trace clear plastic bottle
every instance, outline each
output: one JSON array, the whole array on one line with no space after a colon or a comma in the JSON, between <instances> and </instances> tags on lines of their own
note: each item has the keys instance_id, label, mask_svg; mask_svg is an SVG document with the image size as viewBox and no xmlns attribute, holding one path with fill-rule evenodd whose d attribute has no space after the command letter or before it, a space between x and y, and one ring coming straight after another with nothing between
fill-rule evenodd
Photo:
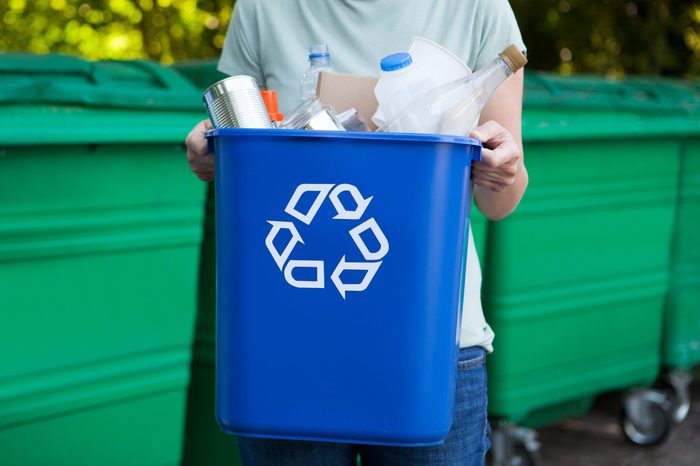
<instances>
[{"instance_id":1,"label":"clear plastic bottle","mask_svg":"<svg viewBox=\"0 0 700 466\"><path fill-rule=\"evenodd\" d=\"M318 45L313 45L309 47L309 67L303 75L300 84L301 99L306 100L316 98L316 88L319 71L331 71L330 60L330 55L328 46L323 43Z\"/></svg>"},{"instance_id":2,"label":"clear plastic bottle","mask_svg":"<svg viewBox=\"0 0 700 466\"><path fill-rule=\"evenodd\" d=\"M501 83L527 63L526 56L514 45L510 45L495 59L485 67L469 76L435 88L412 100L396 118L387 121L378 131L387 132L440 133L442 134L465 135L476 126L482 109L491 95Z\"/></svg>"},{"instance_id":3,"label":"clear plastic bottle","mask_svg":"<svg viewBox=\"0 0 700 466\"><path fill-rule=\"evenodd\" d=\"M422 74L413 62L411 55L406 51L385 56L380 62L381 74L374 91L378 104L378 109L372 119L379 126L385 122L395 119L407 104L413 99L434 86L434 81Z\"/></svg>"}]
</instances>

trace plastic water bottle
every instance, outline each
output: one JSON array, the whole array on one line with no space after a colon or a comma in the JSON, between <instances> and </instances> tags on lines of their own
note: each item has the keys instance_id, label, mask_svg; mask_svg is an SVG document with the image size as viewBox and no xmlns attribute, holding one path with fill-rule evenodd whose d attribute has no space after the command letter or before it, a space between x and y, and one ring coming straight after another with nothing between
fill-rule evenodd
<instances>
[{"instance_id":1,"label":"plastic water bottle","mask_svg":"<svg viewBox=\"0 0 700 466\"><path fill-rule=\"evenodd\" d=\"M330 55L328 46L323 43L318 45L313 45L309 47L309 67L302 77L300 84L301 99L306 100L316 98L316 91L318 75L320 71L331 71L330 60Z\"/></svg>"},{"instance_id":2,"label":"plastic water bottle","mask_svg":"<svg viewBox=\"0 0 700 466\"><path fill-rule=\"evenodd\" d=\"M450 134L464 136L477 125L482 110L491 95L506 79L525 65L527 60L523 53L514 45L510 45L485 67L473 74L435 88L413 100L393 119L386 119L387 123L379 128L378 132L402 132Z\"/></svg>"},{"instance_id":3,"label":"plastic water bottle","mask_svg":"<svg viewBox=\"0 0 700 466\"><path fill-rule=\"evenodd\" d=\"M378 104L378 109L372 119L380 127L384 122L394 120L409 102L429 89L433 87L434 83L430 78L421 73L413 62L411 55L406 51L385 56L380 62L381 74L374 91Z\"/></svg>"}]
</instances>

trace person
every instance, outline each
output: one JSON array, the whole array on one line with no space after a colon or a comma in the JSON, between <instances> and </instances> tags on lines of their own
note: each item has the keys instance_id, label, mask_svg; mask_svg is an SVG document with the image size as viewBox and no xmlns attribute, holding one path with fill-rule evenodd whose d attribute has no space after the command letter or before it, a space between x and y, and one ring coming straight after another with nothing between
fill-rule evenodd
<instances>
[{"instance_id":1,"label":"person","mask_svg":"<svg viewBox=\"0 0 700 466\"><path fill-rule=\"evenodd\" d=\"M513 12L507 0L338 0L330 2L319 0L237 0L218 68L228 74L252 75L261 84L278 92L280 111L288 112L300 103L299 80L305 70L308 45L325 42L330 48L335 71L360 75L377 75L380 57L399 51L397 47L407 48L415 35L433 40L456 54L473 70L479 70L512 42L525 49ZM490 445L490 428L487 417L485 355L492 351L493 333L484 318L480 300L481 271L470 231L464 299L454 423L444 443L433 447L396 447L279 440L241 437L238 444L245 466L324 465L352 466L359 451L363 466L384 465L482 465ZM521 69L497 89L483 110L479 126L469 134L483 142L482 161L472 165L473 192L477 208L491 220L501 220L516 208L527 187L528 177L524 163L521 133L523 74ZM187 138L187 157L191 170L203 181L212 181L214 176L213 154L208 153L204 135L211 125L207 119L196 125Z\"/></svg>"}]
</instances>

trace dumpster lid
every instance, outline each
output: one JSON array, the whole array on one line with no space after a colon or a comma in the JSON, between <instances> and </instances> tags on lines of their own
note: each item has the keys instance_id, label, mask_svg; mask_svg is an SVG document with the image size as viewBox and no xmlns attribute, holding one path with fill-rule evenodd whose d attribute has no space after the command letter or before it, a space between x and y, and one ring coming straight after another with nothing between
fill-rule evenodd
<instances>
[{"instance_id":1,"label":"dumpster lid","mask_svg":"<svg viewBox=\"0 0 700 466\"><path fill-rule=\"evenodd\" d=\"M218 70L218 60L188 60L172 63L171 68L177 71L203 92L213 84L229 76Z\"/></svg>"},{"instance_id":2,"label":"dumpster lid","mask_svg":"<svg viewBox=\"0 0 700 466\"><path fill-rule=\"evenodd\" d=\"M527 141L565 139L600 139L642 137L648 138L696 135L700 134L700 82L654 77L637 77L613 80L598 76L561 76L537 72L525 74L523 124L523 139Z\"/></svg>"},{"instance_id":3,"label":"dumpster lid","mask_svg":"<svg viewBox=\"0 0 700 466\"><path fill-rule=\"evenodd\" d=\"M186 79L174 70L146 60L120 61L113 60L92 62L76 57L57 54L40 55L25 53L0 53L0 105L42 103L122 108L187 110L202 111L201 93Z\"/></svg>"},{"instance_id":4,"label":"dumpster lid","mask_svg":"<svg viewBox=\"0 0 700 466\"><path fill-rule=\"evenodd\" d=\"M700 83L675 79L652 77L637 77L621 79L609 79L599 76L587 75L565 76L543 73L526 73L524 92L524 106L531 108L555 107L570 109L614 110L640 112L700 112Z\"/></svg>"}]
</instances>

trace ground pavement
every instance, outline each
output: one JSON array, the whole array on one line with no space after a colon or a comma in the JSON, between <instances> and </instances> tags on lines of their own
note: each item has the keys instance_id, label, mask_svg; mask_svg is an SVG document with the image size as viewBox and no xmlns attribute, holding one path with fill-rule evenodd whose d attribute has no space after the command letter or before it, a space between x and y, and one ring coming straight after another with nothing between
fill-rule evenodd
<instances>
[{"instance_id":1,"label":"ground pavement","mask_svg":"<svg viewBox=\"0 0 700 466\"><path fill-rule=\"evenodd\" d=\"M616 415L617 405L614 397L604 398L598 401L592 411L580 418L568 420L539 430L539 438L542 443L542 454L543 466L700 466L700 383L696 383L691 387L693 403L688 417L683 424L674 428L666 442L659 446L650 448L637 447L624 440Z\"/></svg>"}]
</instances>

